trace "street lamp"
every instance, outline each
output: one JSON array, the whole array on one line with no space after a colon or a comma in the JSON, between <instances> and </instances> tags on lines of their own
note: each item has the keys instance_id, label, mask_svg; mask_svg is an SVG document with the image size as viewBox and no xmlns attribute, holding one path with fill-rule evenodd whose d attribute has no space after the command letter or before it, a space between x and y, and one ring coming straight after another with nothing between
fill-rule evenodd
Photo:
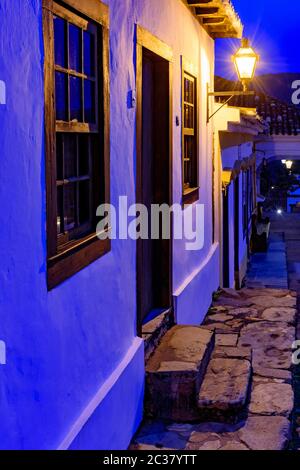
<instances>
[{"instance_id":1,"label":"street lamp","mask_svg":"<svg viewBox=\"0 0 300 470\"><path fill-rule=\"evenodd\" d=\"M207 124L212 117L230 101L233 97L238 96L252 96L256 93L253 91L248 91L248 86L251 80L253 80L255 74L257 63L259 60L259 55L255 53L254 49L251 47L248 39L244 38L241 42L241 46L236 53L232 58L235 65L236 71L239 79L243 86L243 91L239 91L209 92L209 85L207 85ZM209 110L209 97L229 97L214 113L210 115Z\"/></svg>"},{"instance_id":2,"label":"street lamp","mask_svg":"<svg viewBox=\"0 0 300 470\"><path fill-rule=\"evenodd\" d=\"M287 160L285 163L287 169L290 170L291 170L293 165L293 161Z\"/></svg>"},{"instance_id":3,"label":"street lamp","mask_svg":"<svg viewBox=\"0 0 300 470\"><path fill-rule=\"evenodd\" d=\"M248 91L248 86L249 82L253 80L255 74L257 63L259 60L259 55L255 53L254 49L250 45L249 39L244 38L241 42L241 46L236 53L232 58L240 81L242 82L244 92Z\"/></svg>"}]
</instances>

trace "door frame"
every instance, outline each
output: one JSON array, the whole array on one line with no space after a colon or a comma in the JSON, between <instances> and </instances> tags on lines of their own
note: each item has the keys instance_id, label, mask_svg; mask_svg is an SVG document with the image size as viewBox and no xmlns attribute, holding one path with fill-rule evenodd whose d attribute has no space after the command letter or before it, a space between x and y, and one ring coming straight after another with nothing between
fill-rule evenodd
<instances>
[{"instance_id":1,"label":"door frame","mask_svg":"<svg viewBox=\"0 0 300 470\"><path fill-rule=\"evenodd\" d=\"M223 237L222 238L223 242L222 243L222 255L223 261L222 259L223 273L223 287L230 287L230 271L229 264L230 260L229 239L229 199L228 188L223 191L223 222L222 233Z\"/></svg>"},{"instance_id":2,"label":"door frame","mask_svg":"<svg viewBox=\"0 0 300 470\"><path fill-rule=\"evenodd\" d=\"M143 109L142 94L143 49L146 49L165 60L169 63L169 197L170 207L173 203L173 53L172 48L145 29L136 24L136 202L139 203L142 199L142 189L141 185L142 179L142 150L143 146L142 137L142 111ZM143 288L141 284L142 275L140 275L142 262L142 240L138 238L137 243L136 263L137 321L137 332L140 337L142 334L141 309L142 302ZM169 263L170 306L172 310L171 317L174 313L173 304L173 221L171 215L170 224Z\"/></svg>"}]
</instances>

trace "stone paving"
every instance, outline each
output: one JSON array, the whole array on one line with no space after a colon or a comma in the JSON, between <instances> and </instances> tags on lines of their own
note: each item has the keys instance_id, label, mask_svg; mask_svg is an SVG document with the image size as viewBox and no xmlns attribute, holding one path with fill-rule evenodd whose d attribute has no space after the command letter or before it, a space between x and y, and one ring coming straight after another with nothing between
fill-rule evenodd
<instances>
[{"instance_id":1,"label":"stone paving","mask_svg":"<svg viewBox=\"0 0 300 470\"><path fill-rule=\"evenodd\" d=\"M287 260L286 257L286 246L283 232L272 232L270 234L268 249L267 253L257 253L252 255L248 268L246 283L248 287L259 287L288 288Z\"/></svg>"},{"instance_id":2,"label":"stone paving","mask_svg":"<svg viewBox=\"0 0 300 470\"><path fill-rule=\"evenodd\" d=\"M215 332L216 345L207 372L208 379L203 382L200 390L199 401L206 404L210 398L214 403L213 407L217 414L210 416L208 422L201 422L205 416L194 423L153 421L145 422L132 443L132 448L137 449L240 450L283 450L289 445L291 429L291 420L294 403L291 368L292 346L296 336L297 294L287 289L255 288L246 288L239 291L228 289L220 291L209 312L202 327ZM238 421L232 424L217 422L222 420L222 412L227 422L226 412L232 407L236 410L236 404L240 403L242 408L247 402L247 383L250 383L250 400L244 416L236 415ZM211 373L219 378L214 383L214 390L210 381ZM250 358L252 362L252 382L249 382ZM237 365L236 381L232 376Z\"/></svg>"},{"instance_id":3,"label":"stone paving","mask_svg":"<svg viewBox=\"0 0 300 470\"><path fill-rule=\"evenodd\" d=\"M207 317L205 328L212 329L216 332L216 345L212 358L231 358L252 360L253 372L250 403L247 409L247 416L234 424L210 422L186 423L148 421L143 424L132 444L132 448L143 449L237 450L276 450L288 448L292 450L300 450L300 366L291 366L291 342L292 338L300 339L300 214L284 214L280 216L273 214L268 214L271 218L271 236L269 253L252 256L246 281L246 289L238 292L230 291L217 298Z\"/></svg>"}]
</instances>

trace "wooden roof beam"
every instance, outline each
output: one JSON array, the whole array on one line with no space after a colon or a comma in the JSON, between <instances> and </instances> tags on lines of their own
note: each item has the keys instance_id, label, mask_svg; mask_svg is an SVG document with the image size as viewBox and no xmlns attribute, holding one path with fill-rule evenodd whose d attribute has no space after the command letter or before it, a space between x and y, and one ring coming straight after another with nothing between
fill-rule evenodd
<instances>
[{"instance_id":1,"label":"wooden roof beam","mask_svg":"<svg viewBox=\"0 0 300 470\"><path fill-rule=\"evenodd\" d=\"M215 0L187 0L188 5L191 6L206 6L210 4L217 4Z\"/></svg>"},{"instance_id":2,"label":"wooden roof beam","mask_svg":"<svg viewBox=\"0 0 300 470\"><path fill-rule=\"evenodd\" d=\"M242 38L243 26L238 15L236 13L230 0L183 0L191 9L193 14L197 17L200 23L213 38L231 37L232 38Z\"/></svg>"},{"instance_id":3,"label":"wooden roof beam","mask_svg":"<svg viewBox=\"0 0 300 470\"><path fill-rule=\"evenodd\" d=\"M226 22L226 18L224 17L216 17L212 18L203 18L203 24L210 26L224 24Z\"/></svg>"},{"instance_id":4,"label":"wooden roof beam","mask_svg":"<svg viewBox=\"0 0 300 470\"><path fill-rule=\"evenodd\" d=\"M199 16L203 16L207 17L210 16L214 16L218 14L219 12L219 7L207 8L202 8L196 7L195 12L196 15Z\"/></svg>"}]
</instances>

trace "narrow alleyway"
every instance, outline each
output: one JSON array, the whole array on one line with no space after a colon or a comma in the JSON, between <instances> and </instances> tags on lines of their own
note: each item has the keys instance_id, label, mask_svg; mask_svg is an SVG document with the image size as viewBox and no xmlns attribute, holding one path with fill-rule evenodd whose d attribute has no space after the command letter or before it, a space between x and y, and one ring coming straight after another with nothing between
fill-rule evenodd
<instances>
[{"instance_id":1,"label":"narrow alleyway","mask_svg":"<svg viewBox=\"0 0 300 470\"><path fill-rule=\"evenodd\" d=\"M300 441L297 431L300 426L300 374L296 367L291 366L292 344L300 329L297 325L297 306L300 294L300 215L272 216L272 230L268 255L255 255L250 264L245 288L237 292L229 289L221 291L216 297L203 325L196 332L177 330L160 347L158 358L161 362L153 369L154 360L147 374L148 400L158 382L162 406L150 407L146 400L146 410L150 418L143 424L132 445L136 449L239 450L266 450L299 449ZM214 346L209 354L207 352L211 344L211 338L206 339L206 353L202 353L202 364L205 356L210 355L206 371L201 377L195 400L184 400L184 393L188 393L188 375L195 365L196 358L189 358L180 341L179 334L199 334L200 341L204 341L205 331L214 332ZM184 375L185 387L181 388L181 384L183 364L187 367ZM191 350L195 353L194 345L190 344ZM176 361L176 374L172 369ZM169 357L170 349L174 357Z\"/></svg>"}]
</instances>

